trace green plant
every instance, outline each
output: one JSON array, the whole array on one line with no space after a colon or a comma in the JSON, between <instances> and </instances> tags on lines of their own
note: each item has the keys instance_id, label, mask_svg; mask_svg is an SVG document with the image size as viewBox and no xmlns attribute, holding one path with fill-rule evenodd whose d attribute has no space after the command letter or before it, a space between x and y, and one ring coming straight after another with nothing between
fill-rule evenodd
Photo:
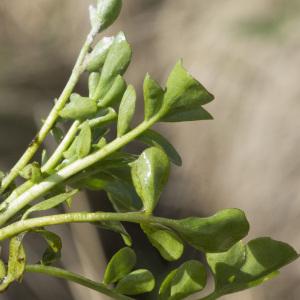
<instances>
[{"instance_id":1,"label":"green plant","mask_svg":"<svg viewBox=\"0 0 300 300\"><path fill-rule=\"evenodd\" d=\"M137 258L131 247L132 239L121 222L133 222L139 225L151 243L168 262L180 259L186 243L204 253L215 281L215 291L202 299L216 299L224 295L255 286L275 276L280 268L296 259L299 255L289 245L266 237L255 239L245 244L241 241L248 233L249 225L243 212L237 209L225 209L208 218L191 217L179 220L157 217L153 213L169 175L170 163L181 165L181 158L171 144L161 135L150 128L157 122L173 122L207 120L213 118L202 106L213 100L213 96L183 68L181 60L176 64L169 76L164 89L147 74L144 81L144 120L132 129L132 120L135 112L136 96L134 87L126 83L123 77L131 58L131 48L122 32L113 37L105 37L92 47L96 36L114 22L121 9L122 0L98 0L96 7L90 6L91 30L82 48L69 80L39 132L18 162L7 174L1 173L1 193L3 200L0 206L0 241L10 239L8 263L0 262L0 291L4 291L12 282L20 280L26 272L37 272L73 281L117 299L133 299L132 296L152 291L155 285L155 278L149 270L143 269L134 270ZM102 283L95 282L68 271L51 266L61 255L62 242L59 236L44 227L72 222L88 222L120 234L126 246L118 251L108 263ZM191 260L184 262L161 282L157 298L161 300L178 300L205 289L207 274L205 266L199 261ZM36 211L45 211L66 203L70 206L76 193L82 189L105 190L116 212L79 212L31 218ZM48 246L37 265L28 264L23 242L29 233L42 235ZM57 141L57 149L49 156L44 149L40 162L31 160L50 132ZM84 71L89 72L89 95L85 97L72 92ZM124 146L137 139L148 147L139 156L125 151ZM116 128L116 138L109 139L107 134L110 127ZM16 186L14 180L19 176L25 179L21 185Z\"/></svg>"}]
</instances>

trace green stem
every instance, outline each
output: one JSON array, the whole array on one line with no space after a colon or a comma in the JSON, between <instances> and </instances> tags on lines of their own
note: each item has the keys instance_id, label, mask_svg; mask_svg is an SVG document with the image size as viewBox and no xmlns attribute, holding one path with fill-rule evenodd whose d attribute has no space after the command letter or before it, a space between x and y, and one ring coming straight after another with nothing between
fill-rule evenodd
<instances>
[{"instance_id":1,"label":"green stem","mask_svg":"<svg viewBox=\"0 0 300 300\"><path fill-rule=\"evenodd\" d=\"M41 227L69 223L89 223L103 221L119 221L136 223L140 224L145 223L158 223L165 226L176 227L176 220L169 219L151 216L141 212L121 213L97 212L92 213L84 212L79 212L75 213L71 213L54 215L41 217L18 221L0 229L0 241L1 241L26 231Z\"/></svg>"},{"instance_id":2,"label":"green stem","mask_svg":"<svg viewBox=\"0 0 300 300\"><path fill-rule=\"evenodd\" d=\"M69 79L65 87L50 113L44 123L42 127L27 149L18 161L10 171L3 179L1 185L1 192L5 191L8 187L18 175L21 170L25 167L34 155L44 140L55 123L58 117L60 112L69 98L80 77L84 70L84 64L86 56L97 33L96 29L92 29L89 33L83 46L78 57Z\"/></svg>"},{"instance_id":3,"label":"green stem","mask_svg":"<svg viewBox=\"0 0 300 300\"><path fill-rule=\"evenodd\" d=\"M65 279L79 284L99 292L117 300L133 300L133 298L128 297L124 295L122 295L110 289L104 284L96 282L79 275L63 269L41 265L27 265L25 269L26 272L35 273L40 273L59 278Z\"/></svg>"},{"instance_id":4,"label":"green stem","mask_svg":"<svg viewBox=\"0 0 300 300\"><path fill-rule=\"evenodd\" d=\"M70 128L64 138L51 156L41 169L42 173L46 173L53 169L58 163L62 157L64 152L65 152L72 142L73 141L79 127L80 123L80 121L75 121Z\"/></svg>"},{"instance_id":5,"label":"green stem","mask_svg":"<svg viewBox=\"0 0 300 300\"><path fill-rule=\"evenodd\" d=\"M85 169L91 166L124 146L133 140L142 133L149 128L157 121L157 117L143 122L140 125L123 136L116 139L99 150L98 151L78 160L71 164L60 170L55 174L48 177L43 181L33 186L17 198L12 201L8 204L3 202L0 206L0 211L3 211L0 215L0 227L10 218L20 210L28 204L40 196L41 196L50 190L58 184L63 182L67 179Z\"/></svg>"}]
</instances>

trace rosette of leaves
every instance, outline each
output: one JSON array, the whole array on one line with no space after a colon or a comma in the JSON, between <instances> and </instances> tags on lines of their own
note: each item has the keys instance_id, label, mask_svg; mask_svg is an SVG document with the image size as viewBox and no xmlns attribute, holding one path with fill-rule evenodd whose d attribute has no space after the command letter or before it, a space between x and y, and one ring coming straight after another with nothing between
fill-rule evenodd
<instances>
[{"instance_id":1,"label":"rosette of leaves","mask_svg":"<svg viewBox=\"0 0 300 300\"><path fill-rule=\"evenodd\" d=\"M131 299L137 295L152 292L155 286L155 276L147 269L134 269L138 258L131 247L135 241L126 230L124 221L138 224L152 245L166 261L180 261L187 244L203 254L215 280L215 291L203 299L210 300L257 285L276 275L279 269L299 257L294 249L286 244L267 238L258 238L244 245L241 240L248 234L249 225L244 212L235 208L222 210L209 217L188 217L181 219L157 218L155 211L168 181L172 165L180 166L182 162L180 155L167 139L151 127L158 122L180 122L213 119L203 106L212 101L214 96L184 68L181 60L177 62L169 74L165 87L161 87L148 73L143 82L144 118L140 124L134 125L137 96L134 86L125 82L124 75L132 58L132 50L123 32L110 37L104 37L92 47L93 38L113 23L119 14L122 4L122 0L98 0L95 6L90 6L91 31L82 49L69 81L39 133L15 167L7 174L0 171L1 193L4 199L0 206L0 240L10 239L8 264L0 260L0 291L4 291L13 281L20 281L26 272L36 272L70 280L105 294L114 299ZM58 235L46 228L51 225L63 224L73 222L89 222L100 228L119 234L126 246L113 255L106 268L103 282L94 282L77 274L52 266L61 258L62 240ZM178 267L165 276L158 289L158 295L152 296L161 300L180 300L205 289L208 273L202 262L195 260L181 261ZM52 209L71 206L74 197L79 190L104 190L115 212L84 212L52 214ZM38 263L34 265L28 264L23 242L28 234L37 234L45 240L46 249ZM52 134L58 145L50 156L43 148L41 162L30 161L47 134ZM74 91L75 85L83 71L88 72L88 95L81 95ZM144 145L142 153L129 153L124 146L136 140ZM16 187L13 181L18 175L25 181ZM36 218L37 211L45 215Z\"/></svg>"}]
</instances>

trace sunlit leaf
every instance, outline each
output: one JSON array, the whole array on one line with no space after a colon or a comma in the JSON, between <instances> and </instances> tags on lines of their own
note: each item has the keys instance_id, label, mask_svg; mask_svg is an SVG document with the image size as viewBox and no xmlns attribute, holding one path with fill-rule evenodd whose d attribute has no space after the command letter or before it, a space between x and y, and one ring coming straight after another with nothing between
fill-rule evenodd
<instances>
[{"instance_id":1,"label":"sunlit leaf","mask_svg":"<svg viewBox=\"0 0 300 300\"><path fill-rule=\"evenodd\" d=\"M164 95L164 92L157 82L152 79L151 79L149 74L147 74L144 80L143 91L144 95L145 111L145 120L147 120L154 116L159 110L162 104L162 100Z\"/></svg>"},{"instance_id":2,"label":"sunlit leaf","mask_svg":"<svg viewBox=\"0 0 300 300\"><path fill-rule=\"evenodd\" d=\"M170 144L166 138L165 138L159 133L153 130L148 129L150 130L147 130L142 134L138 137L139 140L150 146L161 147L165 152L173 163L179 166L183 165L182 164L182 160L180 156L174 147Z\"/></svg>"},{"instance_id":3,"label":"sunlit leaf","mask_svg":"<svg viewBox=\"0 0 300 300\"><path fill-rule=\"evenodd\" d=\"M117 136L119 137L123 135L129 131L133 116L134 116L136 100L136 93L134 87L131 85L129 85L126 90L120 103L119 110L117 128Z\"/></svg>"},{"instance_id":4,"label":"sunlit leaf","mask_svg":"<svg viewBox=\"0 0 300 300\"><path fill-rule=\"evenodd\" d=\"M89 76L88 81L89 97L89 98L93 99L94 97L95 92L99 82L100 78L100 73L96 72L92 72Z\"/></svg>"},{"instance_id":5,"label":"sunlit leaf","mask_svg":"<svg viewBox=\"0 0 300 300\"><path fill-rule=\"evenodd\" d=\"M249 225L244 213L238 209L227 209L221 211L210 217L205 218L191 217L173 222L171 228L178 232L181 237L192 246L197 249L206 252L220 252L228 250L233 245L247 235L249 229Z\"/></svg>"},{"instance_id":6,"label":"sunlit leaf","mask_svg":"<svg viewBox=\"0 0 300 300\"><path fill-rule=\"evenodd\" d=\"M96 45L93 50L88 56L87 65L86 69L90 72L99 72L102 67L103 67L106 57L115 37L105 37L99 41Z\"/></svg>"},{"instance_id":7,"label":"sunlit leaf","mask_svg":"<svg viewBox=\"0 0 300 300\"><path fill-rule=\"evenodd\" d=\"M153 224L151 225L142 224L141 227L151 243L160 253L163 258L169 261L173 261L178 259L183 255L184 246L181 240L177 234L173 232L169 229L162 226Z\"/></svg>"},{"instance_id":8,"label":"sunlit leaf","mask_svg":"<svg viewBox=\"0 0 300 300\"><path fill-rule=\"evenodd\" d=\"M42 177L42 175L39 163L38 162L34 162L30 164L29 164L23 168L24 169L19 172L19 175L25 179L30 180L34 183L41 181Z\"/></svg>"},{"instance_id":9,"label":"sunlit leaf","mask_svg":"<svg viewBox=\"0 0 300 300\"><path fill-rule=\"evenodd\" d=\"M116 289L119 293L127 295L136 295L145 293L150 292L154 289L155 285L155 280L151 272L145 269L140 269L132 272L123 278L119 281L116 287Z\"/></svg>"},{"instance_id":10,"label":"sunlit leaf","mask_svg":"<svg viewBox=\"0 0 300 300\"><path fill-rule=\"evenodd\" d=\"M184 299L188 296L200 291L205 287L207 278L205 267L198 261L194 260L190 260L182 264L179 268L172 271L165 279L161 285L159 292L159 300L177 300Z\"/></svg>"},{"instance_id":11,"label":"sunlit leaf","mask_svg":"<svg viewBox=\"0 0 300 300\"><path fill-rule=\"evenodd\" d=\"M278 269L290 263L299 256L293 248L287 244L267 237L263 237L252 240L246 245L240 242L231 247L227 252L219 253L211 253L207 254L207 260L215 278L215 290L220 296L253 287L262 283L272 278L278 273Z\"/></svg>"},{"instance_id":12,"label":"sunlit leaf","mask_svg":"<svg viewBox=\"0 0 300 300\"><path fill-rule=\"evenodd\" d=\"M114 283L118 281L131 272L136 263L136 257L135 253L132 249L128 247L124 247L116 253L113 256L109 262L105 271L104 278L104 283L107 284Z\"/></svg>"},{"instance_id":13,"label":"sunlit leaf","mask_svg":"<svg viewBox=\"0 0 300 300\"><path fill-rule=\"evenodd\" d=\"M196 80L183 68L181 60L175 66L168 77L166 91L163 100L163 104L160 113L162 117L161 121L170 122L191 121L196 120L204 120L212 118L210 114L201 107L203 105L213 100L214 96L211 94Z\"/></svg>"},{"instance_id":14,"label":"sunlit leaf","mask_svg":"<svg viewBox=\"0 0 300 300\"><path fill-rule=\"evenodd\" d=\"M95 100L85 97L83 97L77 94L72 94L70 98L70 102L66 104L66 105L59 114L63 119L70 119L74 120L79 119L79 120L84 119L95 114L97 111L97 105Z\"/></svg>"},{"instance_id":15,"label":"sunlit leaf","mask_svg":"<svg viewBox=\"0 0 300 300\"><path fill-rule=\"evenodd\" d=\"M145 150L136 161L131 164L132 170L132 177L135 188L137 193L141 198L146 212L151 213L155 207L159 199L161 193L168 179L169 172L170 166L168 157L162 149L156 147L152 147Z\"/></svg>"},{"instance_id":16,"label":"sunlit leaf","mask_svg":"<svg viewBox=\"0 0 300 300\"><path fill-rule=\"evenodd\" d=\"M95 95L96 99L100 99L100 104L102 99L112 86L113 83L118 75L122 75L126 70L130 62L132 53L131 48L127 41L123 32L120 32L115 38L106 58L101 74L100 82L97 88L98 94Z\"/></svg>"},{"instance_id":17,"label":"sunlit leaf","mask_svg":"<svg viewBox=\"0 0 300 300\"><path fill-rule=\"evenodd\" d=\"M50 198L39 203L29 208L24 214L22 218L23 220L27 218L31 213L39 211L43 211L51 209L56 207L62 203L73 197L78 191L79 190L74 190L67 193L63 193Z\"/></svg>"}]
</instances>

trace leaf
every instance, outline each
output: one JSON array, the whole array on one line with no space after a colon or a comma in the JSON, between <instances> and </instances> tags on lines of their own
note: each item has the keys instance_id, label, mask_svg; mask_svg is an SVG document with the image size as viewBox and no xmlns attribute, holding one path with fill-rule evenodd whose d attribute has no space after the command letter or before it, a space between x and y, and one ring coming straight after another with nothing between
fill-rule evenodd
<instances>
[{"instance_id":1,"label":"leaf","mask_svg":"<svg viewBox=\"0 0 300 300\"><path fill-rule=\"evenodd\" d=\"M43 166L48 160L49 159L46 149L44 149L42 150L41 159L41 165Z\"/></svg>"},{"instance_id":2,"label":"leaf","mask_svg":"<svg viewBox=\"0 0 300 300\"><path fill-rule=\"evenodd\" d=\"M50 265L61 257L62 242L59 236L56 234L52 232L48 231L44 229L36 229L33 231L39 234L44 238L48 245L43 255L43 257L41 261L41 264L46 265Z\"/></svg>"},{"instance_id":3,"label":"leaf","mask_svg":"<svg viewBox=\"0 0 300 300\"><path fill-rule=\"evenodd\" d=\"M95 118L88 120L88 123L91 128L94 128L102 126L107 124L113 121L117 118L117 114L113 108L107 108L102 110L98 113L97 114Z\"/></svg>"},{"instance_id":4,"label":"leaf","mask_svg":"<svg viewBox=\"0 0 300 300\"><path fill-rule=\"evenodd\" d=\"M33 163L26 165L19 173L19 175L25 179L30 180L34 183L37 183L41 181L42 177L42 175L39 163L37 162L33 162Z\"/></svg>"},{"instance_id":5,"label":"leaf","mask_svg":"<svg viewBox=\"0 0 300 300\"><path fill-rule=\"evenodd\" d=\"M155 285L155 280L151 272L145 269L139 269L132 272L123 278L119 281L116 287L116 291L117 291L122 294L129 295L136 295L145 293L150 292L154 289Z\"/></svg>"},{"instance_id":6,"label":"leaf","mask_svg":"<svg viewBox=\"0 0 300 300\"><path fill-rule=\"evenodd\" d=\"M176 221L170 226L176 231L178 232L182 239L198 250L206 252L220 252L225 251L248 234L249 225L244 213L238 209L225 209L210 217L205 218L191 217Z\"/></svg>"},{"instance_id":7,"label":"leaf","mask_svg":"<svg viewBox=\"0 0 300 300\"><path fill-rule=\"evenodd\" d=\"M208 263L214 275L215 281L215 290L220 296L223 295L239 291L256 286L272 278L276 275L278 269L290 263L299 256L293 248L287 244L267 237L263 237L252 240L246 245L240 242L231 247L227 252L219 253L207 253L207 259Z\"/></svg>"},{"instance_id":8,"label":"leaf","mask_svg":"<svg viewBox=\"0 0 300 300\"><path fill-rule=\"evenodd\" d=\"M120 102L124 93L126 89L126 83L122 76L121 75L117 75L111 87L108 91L103 97L99 99L98 104L101 107L106 107L114 104Z\"/></svg>"},{"instance_id":9,"label":"leaf","mask_svg":"<svg viewBox=\"0 0 300 300\"><path fill-rule=\"evenodd\" d=\"M99 72L100 70L103 66L109 50L114 40L114 37L104 37L98 42L92 51L88 56L87 61L87 66L86 68L88 72Z\"/></svg>"},{"instance_id":10,"label":"leaf","mask_svg":"<svg viewBox=\"0 0 300 300\"><path fill-rule=\"evenodd\" d=\"M152 79L151 79L149 74L147 74L144 80L143 91L144 95L145 111L145 120L148 120L156 114L159 110L162 104L162 100L164 95L164 92L157 82Z\"/></svg>"},{"instance_id":11,"label":"leaf","mask_svg":"<svg viewBox=\"0 0 300 300\"><path fill-rule=\"evenodd\" d=\"M121 235L124 242L127 246L131 246L132 244L132 239L124 227L121 222L117 221L104 221L100 222L97 222L96 225L100 228L107 229L105 230L110 230L114 232L118 233Z\"/></svg>"},{"instance_id":12,"label":"leaf","mask_svg":"<svg viewBox=\"0 0 300 300\"><path fill-rule=\"evenodd\" d=\"M168 156L171 161L176 165L181 166L182 164L182 160L180 156L174 147L168 141L168 140L159 133L153 130L148 129L142 134L138 137L139 140L150 146L161 147L165 152Z\"/></svg>"},{"instance_id":13,"label":"leaf","mask_svg":"<svg viewBox=\"0 0 300 300\"><path fill-rule=\"evenodd\" d=\"M100 31L101 31L105 29L111 25L117 18L118 17L122 7L122 0L98 0L97 3L97 16L100 22Z\"/></svg>"},{"instance_id":14,"label":"leaf","mask_svg":"<svg viewBox=\"0 0 300 300\"><path fill-rule=\"evenodd\" d=\"M0 282L5 278L6 274L6 267L3 261L0 259Z\"/></svg>"},{"instance_id":15,"label":"leaf","mask_svg":"<svg viewBox=\"0 0 300 300\"><path fill-rule=\"evenodd\" d=\"M176 122L212 119L211 115L201 107L203 105L213 100L214 96L211 94L196 80L183 68L182 61L179 61L172 70L167 81L167 85L166 92L163 99L163 104L160 112L161 116L161 121L168 122Z\"/></svg>"},{"instance_id":16,"label":"leaf","mask_svg":"<svg viewBox=\"0 0 300 300\"><path fill-rule=\"evenodd\" d=\"M124 33L120 32L115 38L114 42L109 51L102 70L99 84L97 88L98 93L99 94L95 95L96 99L103 98L112 86L113 83L118 75L122 75L126 70L129 64L131 59L132 51L130 46L126 40Z\"/></svg>"},{"instance_id":17,"label":"leaf","mask_svg":"<svg viewBox=\"0 0 300 300\"><path fill-rule=\"evenodd\" d=\"M24 272L26 263L26 256L23 245L22 244L23 234L21 234L11 239L9 245L9 257L8 261L7 274L4 279L0 282L0 292L4 291L13 281L20 280Z\"/></svg>"},{"instance_id":18,"label":"leaf","mask_svg":"<svg viewBox=\"0 0 300 300\"><path fill-rule=\"evenodd\" d=\"M172 271L165 279L161 285L159 292L159 300L177 300L184 299L188 296L200 291L205 287L207 278L205 267L198 261L194 260L190 260L182 264L179 268Z\"/></svg>"},{"instance_id":19,"label":"leaf","mask_svg":"<svg viewBox=\"0 0 300 300\"><path fill-rule=\"evenodd\" d=\"M92 134L91 129L88 122L85 122L83 125L79 134L76 138L76 154L78 158L82 158L86 156L90 153L92 142Z\"/></svg>"},{"instance_id":20,"label":"leaf","mask_svg":"<svg viewBox=\"0 0 300 300\"><path fill-rule=\"evenodd\" d=\"M56 126L52 127L52 128L50 132L51 134L54 138L57 144L58 144L62 141L64 137L64 133L62 129Z\"/></svg>"},{"instance_id":21,"label":"leaf","mask_svg":"<svg viewBox=\"0 0 300 300\"><path fill-rule=\"evenodd\" d=\"M96 72L93 72L89 75L88 82L89 98L94 99L94 95L98 84L100 79L100 73Z\"/></svg>"},{"instance_id":22,"label":"leaf","mask_svg":"<svg viewBox=\"0 0 300 300\"><path fill-rule=\"evenodd\" d=\"M109 284L114 283L118 281L128 274L129 274L131 270L132 270L136 263L136 257L135 253L132 249L128 247L124 247L116 253L114 255L109 262L106 268L104 276L104 282L105 284Z\"/></svg>"},{"instance_id":23,"label":"leaf","mask_svg":"<svg viewBox=\"0 0 300 300\"><path fill-rule=\"evenodd\" d=\"M181 240L176 233L173 232L169 229L163 226L154 224L148 225L142 224L141 227L144 232L147 236L152 245L158 250L163 258L170 261L178 260L182 255L184 250L184 246Z\"/></svg>"},{"instance_id":24,"label":"leaf","mask_svg":"<svg viewBox=\"0 0 300 300\"><path fill-rule=\"evenodd\" d=\"M27 210L24 214L22 218L22 220L25 220L31 213L39 211L43 211L51 209L56 207L62 203L66 201L76 194L78 191L79 190L74 190L67 193L63 193L50 198L39 203L33 206Z\"/></svg>"},{"instance_id":25,"label":"leaf","mask_svg":"<svg viewBox=\"0 0 300 300\"><path fill-rule=\"evenodd\" d=\"M151 213L154 209L158 201L163 188L168 180L170 166L168 158L164 151L156 147L152 147L147 149L140 155L138 159L131 164L131 170L133 182L135 188L137 193L141 198L146 212Z\"/></svg>"},{"instance_id":26,"label":"leaf","mask_svg":"<svg viewBox=\"0 0 300 300\"><path fill-rule=\"evenodd\" d=\"M83 97L77 94L72 94L70 98L70 102L66 104L66 105L61 111L59 114L63 119L80 120L84 119L96 113L98 108L95 100L85 97Z\"/></svg>"},{"instance_id":27,"label":"leaf","mask_svg":"<svg viewBox=\"0 0 300 300\"><path fill-rule=\"evenodd\" d=\"M117 136L119 137L125 134L129 131L133 116L134 116L136 101L136 93L134 87L131 85L129 85L126 90L121 101L119 109L117 128Z\"/></svg>"}]
</instances>

